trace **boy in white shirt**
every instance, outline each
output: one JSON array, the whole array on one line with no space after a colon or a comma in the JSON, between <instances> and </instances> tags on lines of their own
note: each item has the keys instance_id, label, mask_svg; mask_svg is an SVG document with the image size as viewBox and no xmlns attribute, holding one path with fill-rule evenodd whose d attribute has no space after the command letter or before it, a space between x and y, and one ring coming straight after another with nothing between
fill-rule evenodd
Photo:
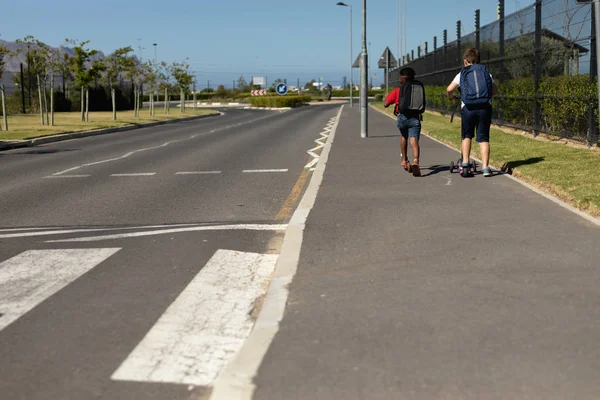
<instances>
[{"instance_id":1,"label":"boy in white shirt","mask_svg":"<svg viewBox=\"0 0 600 400\"><path fill-rule=\"evenodd\" d=\"M454 98L454 91L460 87L462 104L461 113L461 137L462 163L458 168L463 177L470 175L468 166L471 148L471 143L476 131L476 140L480 145L483 173L486 178L492 175L489 166L489 158L490 154L489 135L492 117L492 105L491 100L492 96L497 94L498 90L493 78L484 65L480 64L480 52L473 47L465 51L463 58L464 67L447 88L447 94L450 99Z\"/></svg>"}]
</instances>

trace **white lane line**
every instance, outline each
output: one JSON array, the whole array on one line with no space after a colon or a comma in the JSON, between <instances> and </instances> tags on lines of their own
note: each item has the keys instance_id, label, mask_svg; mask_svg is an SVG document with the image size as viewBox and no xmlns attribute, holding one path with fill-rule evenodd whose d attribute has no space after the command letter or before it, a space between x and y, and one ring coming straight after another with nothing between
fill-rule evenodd
<instances>
[{"instance_id":1,"label":"white lane line","mask_svg":"<svg viewBox=\"0 0 600 400\"><path fill-rule=\"evenodd\" d=\"M160 225L142 226L132 227L110 228L73 229L42 228L32 228L24 229L22 230L52 229L50 230L44 230L33 232L25 232L5 234L0 234L0 239L16 238L25 237L66 234L77 233L97 232L102 231L134 230L137 229L150 229L163 228L180 227L197 226L197 224L176 224L174 225ZM10 232L11 230L4 230Z\"/></svg>"},{"instance_id":2,"label":"white lane line","mask_svg":"<svg viewBox=\"0 0 600 400\"><path fill-rule=\"evenodd\" d=\"M244 170L241 172L246 173L264 173L283 172L288 172L288 169L258 169L254 170Z\"/></svg>"},{"instance_id":3,"label":"white lane line","mask_svg":"<svg viewBox=\"0 0 600 400\"><path fill-rule=\"evenodd\" d=\"M283 317L289 293L289 287L296 273L303 239L303 234L307 219L315 203L317 194L322 182L331 147L344 105L337 114L333 128L305 193L290 221L289 227L286 231L280 255L277 263L276 270L254 328L241 349L235 357L221 373L214 382L210 400L251 399L254 388L253 380L266 353L279 328L279 324Z\"/></svg>"},{"instance_id":4,"label":"white lane line","mask_svg":"<svg viewBox=\"0 0 600 400\"><path fill-rule=\"evenodd\" d=\"M124 173L112 174L109 176L116 177L132 177L151 176L156 175L156 172L151 172L153 173Z\"/></svg>"},{"instance_id":5,"label":"white lane line","mask_svg":"<svg viewBox=\"0 0 600 400\"><path fill-rule=\"evenodd\" d=\"M158 149L165 147L171 144L194 139L195 138L203 134L204 133L196 133L187 138L176 140L168 141L160 145L151 147L134 150L117 157L84 164L73 167L53 174L53 176L57 176L66 174L69 172L90 166L116 161L122 160L140 152ZM247 124L250 124L267 118L271 118L272 114L253 119L248 121L244 121L240 123L229 125L210 131L210 133L229 129Z\"/></svg>"},{"instance_id":6,"label":"white lane line","mask_svg":"<svg viewBox=\"0 0 600 400\"><path fill-rule=\"evenodd\" d=\"M201 226L182 228L168 229L164 229L153 231L136 232L119 234L77 238L46 241L46 243L77 242L87 242L105 240L140 237L165 234L186 232L203 231L237 230L275 231L282 231L287 228L287 224L274 224L270 225L266 224L243 224L241 225L221 225Z\"/></svg>"},{"instance_id":7,"label":"white lane line","mask_svg":"<svg viewBox=\"0 0 600 400\"><path fill-rule=\"evenodd\" d=\"M93 249L29 250L7 260L0 264L0 331L49 297L56 293L103 261L117 252L120 248L99 248Z\"/></svg>"},{"instance_id":8,"label":"white lane line","mask_svg":"<svg viewBox=\"0 0 600 400\"><path fill-rule=\"evenodd\" d=\"M83 174L81 175L57 175L47 176L44 178L85 178L90 176L92 176L88 174L88 175Z\"/></svg>"},{"instance_id":9,"label":"white lane line","mask_svg":"<svg viewBox=\"0 0 600 400\"><path fill-rule=\"evenodd\" d=\"M214 174L220 174L223 172L221 171L181 171L183 172L178 172L174 175L195 175Z\"/></svg>"},{"instance_id":10,"label":"white lane line","mask_svg":"<svg viewBox=\"0 0 600 400\"><path fill-rule=\"evenodd\" d=\"M165 312L128 357L112 375L112 380L151 382L159 382L205 386L211 384L222 369L239 350L252 329L253 323L251 316L256 300L266 292L277 259L276 255L248 253L226 250L218 250Z\"/></svg>"}]
</instances>

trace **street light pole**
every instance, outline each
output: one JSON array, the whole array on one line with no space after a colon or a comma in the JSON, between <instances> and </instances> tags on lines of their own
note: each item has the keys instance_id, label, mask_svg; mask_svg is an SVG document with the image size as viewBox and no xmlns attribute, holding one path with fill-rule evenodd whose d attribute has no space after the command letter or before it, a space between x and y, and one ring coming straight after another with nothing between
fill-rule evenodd
<instances>
[{"instance_id":1,"label":"street light pole","mask_svg":"<svg viewBox=\"0 0 600 400\"><path fill-rule=\"evenodd\" d=\"M342 2L338 2L337 4L338 6L349 7L350 9L350 107L353 107L353 60L352 47L353 49L352 42L352 5L349 5Z\"/></svg>"},{"instance_id":2,"label":"street light pole","mask_svg":"<svg viewBox=\"0 0 600 400\"><path fill-rule=\"evenodd\" d=\"M596 63L597 67L596 70L599 77L600 73L597 71L600 71L600 0L595 0L593 5L595 18L595 25L596 47ZM597 83L598 91L598 103L600 109L600 78L597 79L598 85ZM597 136L589 140L589 146L593 145L592 141L597 141ZM597 133L597 128L593 131Z\"/></svg>"},{"instance_id":3,"label":"street light pole","mask_svg":"<svg viewBox=\"0 0 600 400\"><path fill-rule=\"evenodd\" d=\"M363 0L362 17L362 50L360 67L361 71L360 100L361 98L361 138L365 138L368 137L368 85L368 78L367 74L368 62L368 56L366 44L367 43L366 36L366 23L367 19L366 0Z\"/></svg>"}]
</instances>

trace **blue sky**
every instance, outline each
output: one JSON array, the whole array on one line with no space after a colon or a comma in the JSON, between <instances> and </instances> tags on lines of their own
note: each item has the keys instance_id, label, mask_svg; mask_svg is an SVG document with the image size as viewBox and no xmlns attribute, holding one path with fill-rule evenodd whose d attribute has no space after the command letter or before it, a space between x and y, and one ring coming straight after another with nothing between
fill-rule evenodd
<instances>
[{"instance_id":1,"label":"blue sky","mask_svg":"<svg viewBox=\"0 0 600 400\"><path fill-rule=\"evenodd\" d=\"M120 47L129 45L137 49L141 45L143 59L154 58L153 43L157 43L157 57L159 61L188 61L196 75L199 88L223 84L229 86L242 75L248 80L253 76L266 76L270 82L277 78L287 79L293 85L299 77L301 83L321 77L332 84L341 84L342 76L349 76L350 52L349 8L335 6L338 0L213 0L174 0L169 2L152 0L104 0L97 2L66 0L2 0L0 38L4 40L14 40L30 34L54 47L62 44L65 38L91 41L90 46L107 54ZM497 0L406 0L407 24L406 47L408 51L427 41L431 44L436 34L440 44L443 29L447 29L449 42L456 38L456 20L463 20L463 34L474 31L474 10L480 8L482 26L496 19ZM367 40L370 44L370 59L376 61L388 45L397 57L398 41L398 0L367 0ZM361 50L362 0L348 0L347 4L353 4L353 59ZM506 0L506 14L532 4L533 0ZM381 84L384 71L372 69L371 76L375 75L374 84ZM354 81L358 81L358 70L354 70Z\"/></svg>"}]
</instances>

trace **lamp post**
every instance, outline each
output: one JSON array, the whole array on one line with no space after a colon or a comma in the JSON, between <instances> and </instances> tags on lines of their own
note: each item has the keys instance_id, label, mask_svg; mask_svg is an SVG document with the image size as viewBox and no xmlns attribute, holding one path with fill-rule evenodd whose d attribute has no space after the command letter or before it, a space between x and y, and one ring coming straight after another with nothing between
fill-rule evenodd
<instances>
[{"instance_id":1,"label":"lamp post","mask_svg":"<svg viewBox=\"0 0 600 400\"><path fill-rule=\"evenodd\" d=\"M361 67L361 74L360 97L361 101L360 105L361 111L361 137L364 138L368 137L368 75L368 56L366 44L367 43L366 36L366 27L367 17L366 0L363 0L362 17L362 42Z\"/></svg>"},{"instance_id":2,"label":"lamp post","mask_svg":"<svg viewBox=\"0 0 600 400\"><path fill-rule=\"evenodd\" d=\"M353 66L352 44L352 5L349 5L342 2L337 2L337 6L349 7L350 9L350 73L350 106L353 107L353 69L352 64Z\"/></svg>"}]
</instances>

